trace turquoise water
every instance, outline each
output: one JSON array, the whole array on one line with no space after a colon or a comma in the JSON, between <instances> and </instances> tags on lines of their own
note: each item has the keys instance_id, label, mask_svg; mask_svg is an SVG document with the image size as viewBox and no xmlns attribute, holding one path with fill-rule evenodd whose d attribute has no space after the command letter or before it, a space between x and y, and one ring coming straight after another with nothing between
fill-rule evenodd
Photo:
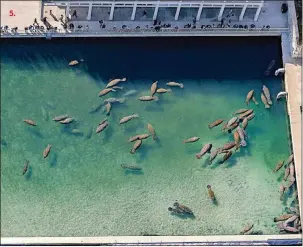
<instances>
[{"instance_id":1,"label":"turquoise water","mask_svg":"<svg viewBox=\"0 0 303 247\"><path fill-rule=\"evenodd\" d=\"M265 109L260 98L263 83L269 88L273 99L282 88L281 77L264 77L264 72L272 59L277 61L273 71L280 66L280 41L276 39L162 39L96 40L2 41L1 76L1 236L99 236L122 235L197 235L238 234L247 223L254 223L254 230L269 234L279 233L272 219L283 213L285 206L291 205L294 197L291 193L287 195L282 203L279 199L279 186L284 174L283 169L273 175L272 170L280 159L287 159L290 153L288 126L285 111L285 101L275 102L270 110ZM256 115L247 126L248 144L223 164L218 163L223 156L218 156L212 165L208 165L208 154L199 161L195 155L205 143L211 142L216 148L233 139L232 134L221 132L222 125L209 130L207 125L219 118L229 120L235 110L246 107L245 102L246 94L253 88L259 105L250 104ZM109 118L109 127L99 135L93 133L105 114L102 110L90 114L91 108L109 97L121 97L126 91L136 89L138 94L127 98L124 104L114 104ZM172 93L161 95L159 102L140 102L137 97L149 94L152 80L159 80L159 87L172 80L184 83L184 89L174 88ZM130 136L147 132L147 122L154 126L159 140L146 139L135 155L129 154L133 144L127 142ZM97 94L107 84L109 78L128 77L121 90L98 99ZM195 218L183 218L171 215L167 209L177 200L186 205L195 213ZM51 119L66 112L77 120L68 126L62 126ZM127 172L120 167L121 163L136 164L144 168L138 173ZM137 112L140 117L120 126L118 121L123 117ZM218 204L214 205L207 196L207 184L212 185ZM198 142L184 145L181 140L197 135L201 138ZM85 61L76 67L69 67L68 63L72 60L81 58ZM21 176L25 159L31 161L27 175ZM44 160L42 153L48 143L52 145L50 155ZM26 118L34 120L38 126L32 128L21 121ZM77 135L70 133L75 127L84 133Z\"/></svg>"}]
</instances>

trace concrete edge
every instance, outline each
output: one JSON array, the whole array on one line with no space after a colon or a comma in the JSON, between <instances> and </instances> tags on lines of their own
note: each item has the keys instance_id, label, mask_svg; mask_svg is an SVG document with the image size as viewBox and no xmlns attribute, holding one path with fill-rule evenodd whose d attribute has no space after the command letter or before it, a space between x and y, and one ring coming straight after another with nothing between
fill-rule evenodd
<instances>
[{"instance_id":1,"label":"concrete edge","mask_svg":"<svg viewBox=\"0 0 303 247\"><path fill-rule=\"evenodd\" d=\"M285 240L302 241L302 235L298 234L294 234L288 235L248 235L212 236L127 236L105 237L1 237L1 244L8 244L12 245L23 244L86 244L93 244L104 243L110 244L123 243L127 244L136 243L175 243L212 242L253 242L251 241L261 242Z\"/></svg>"}]
</instances>

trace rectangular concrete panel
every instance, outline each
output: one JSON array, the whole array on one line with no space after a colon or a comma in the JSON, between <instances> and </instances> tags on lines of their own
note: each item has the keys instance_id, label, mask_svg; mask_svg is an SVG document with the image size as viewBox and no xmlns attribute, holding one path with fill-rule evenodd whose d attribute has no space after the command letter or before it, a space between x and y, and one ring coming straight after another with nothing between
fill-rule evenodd
<instances>
[{"instance_id":1,"label":"rectangular concrete panel","mask_svg":"<svg viewBox=\"0 0 303 247\"><path fill-rule=\"evenodd\" d=\"M173 7L169 8L159 8L158 15L158 16L157 20L162 21L174 21L175 15L177 9L176 7Z\"/></svg>"},{"instance_id":2,"label":"rectangular concrete panel","mask_svg":"<svg viewBox=\"0 0 303 247\"><path fill-rule=\"evenodd\" d=\"M198 8L181 8L180 14L179 17L179 21L187 21L192 22L195 17L196 17L198 12Z\"/></svg>"},{"instance_id":3,"label":"rectangular concrete panel","mask_svg":"<svg viewBox=\"0 0 303 247\"><path fill-rule=\"evenodd\" d=\"M131 17L133 9L132 7L115 7L113 20L116 21L130 21L131 19Z\"/></svg>"},{"instance_id":4,"label":"rectangular concrete panel","mask_svg":"<svg viewBox=\"0 0 303 247\"><path fill-rule=\"evenodd\" d=\"M220 8L203 8L201 16L201 19L205 18L208 19L215 19L216 17L216 20L218 16L220 11Z\"/></svg>"},{"instance_id":5,"label":"rectangular concrete panel","mask_svg":"<svg viewBox=\"0 0 303 247\"><path fill-rule=\"evenodd\" d=\"M141 7L137 7L136 11L135 20L138 21L152 21L155 9L154 7L149 7L145 8ZM144 10L145 10L147 15L143 16Z\"/></svg>"},{"instance_id":6,"label":"rectangular concrete panel","mask_svg":"<svg viewBox=\"0 0 303 247\"><path fill-rule=\"evenodd\" d=\"M223 16L221 16L227 20L231 19L232 20L237 20L238 22L239 18L239 17L241 13L242 8L225 8L223 14Z\"/></svg>"},{"instance_id":7,"label":"rectangular concrete panel","mask_svg":"<svg viewBox=\"0 0 303 247\"><path fill-rule=\"evenodd\" d=\"M244 16L243 20L245 21L252 20L253 20L257 10L257 8L247 8L245 13Z\"/></svg>"},{"instance_id":8,"label":"rectangular concrete panel","mask_svg":"<svg viewBox=\"0 0 303 247\"><path fill-rule=\"evenodd\" d=\"M94 21L101 21L99 20L108 21L109 19L110 11L110 7L93 7L92 11L92 15L91 20Z\"/></svg>"},{"instance_id":9,"label":"rectangular concrete panel","mask_svg":"<svg viewBox=\"0 0 303 247\"><path fill-rule=\"evenodd\" d=\"M80 21L86 20L88 12L88 7L72 7L70 8L71 20L75 21L79 20ZM77 17L72 16L74 11L76 11Z\"/></svg>"}]
</instances>

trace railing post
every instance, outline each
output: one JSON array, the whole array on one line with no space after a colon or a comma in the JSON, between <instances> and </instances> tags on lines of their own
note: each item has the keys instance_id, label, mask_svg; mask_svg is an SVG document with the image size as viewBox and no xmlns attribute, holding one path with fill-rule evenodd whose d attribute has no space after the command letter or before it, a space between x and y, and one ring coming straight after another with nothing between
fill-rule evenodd
<instances>
[{"instance_id":1,"label":"railing post","mask_svg":"<svg viewBox=\"0 0 303 247\"><path fill-rule=\"evenodd\" d=\"M201 3L199 8L198 11L196 18L197 21L199 21L202 13L203 7L203 3Z\"/></svg>"},{"instance_id":2,"label":"railing post","mask_svg":"<svg viewBox=\"0 0 303 247\"><path fill-rule=\"evenodd\" d=\"M239 17L239 20L242 21L247 8L247 2L243 7L243 8Z\"/></svg>"},{"instance_id":3,"label":"railing post","mask_svg":"<svg viewBox=\"0 0 303 247\"><path fill-rule=\"evenodd\" d=\"M114 11L115 5L115 4L113 1L110 12L109 20L113 20Z\"/></svg>"},{"instance_id":4,"label":"railing post","mask_svg":"<svg viewBox=\"0 0 303 247\"><path fill-rule=\"evenodd\" d=\"M153 20L156 20L157 18L158 11L160 3L160 1L157 1L154 12L153 16Z\"/></svg>"},{"instance_id":5,"label":"railing post","mask_svg":"<svg viewBox=\"0 0 303 247\"><path fill-rule=\"evenodd\" d=\"M135 20L136 10L137 6L137 2L135 2L133 8L131 18L131 20Z\"/></svg>"},{"instance_id":6,"label":"railing post","mask_svg":"<svg viewBox=\"0 0 303 247\"><path fill-rule=\"evenodd\" d=\"M67 19L68 17L70 19L71 15L70 17L70 4L71 3L67 2L66 9L66 14L65 14Z\"/></svg>"},{"instance_id":7,"label":"railing post","mask_svg":"<svg viewBox=\"0 0 303 247\"><path fill-rule=\"evenodd\" d=\"M89 7L87 16L87 20L91 20L92 11L93 3L91 0L89 3Z\"/></svg>"},{"instance_id":8,"label":"railing post","mask_svg":"<svg viewBox=\"0 0 303 247\"><path fill-rule=\"evenodd\" d=\"M225 5L224 3L221 7L218 17L218 20L221 21L224 10L225 6Z\"/></svg>"},{"instance_id":9,"label":"railing post","mask_svg":"<svg viewBox=\"0 0 303 247\"><path fill-rule=\"evenodd\" d=\"M260 4L256 12L254 19L254 21L257 21L262 8L263 4L264 3Z\"/></svg>"},{"instance_id":10,"label":"railing post","mask_svg":"<svg viewBox=\"0 0 303 247\"><path fill-rule=\"evenodd\" d=\"M177 8L175 15L175 20L178 20L181 8L182 1L180 1Z\"/></svg>"}]
</instances>

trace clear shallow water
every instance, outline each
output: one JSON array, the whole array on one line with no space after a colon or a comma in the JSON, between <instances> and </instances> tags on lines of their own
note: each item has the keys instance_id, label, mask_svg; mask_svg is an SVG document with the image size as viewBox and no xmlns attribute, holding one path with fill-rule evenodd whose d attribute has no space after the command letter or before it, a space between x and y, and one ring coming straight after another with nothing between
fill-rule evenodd
<instances>
[{"instance_id":1,"label":"clear shallow water","mask_svg":"<svg viewBox=\"0 0 303 247\"><path fill-rule=\"evenodd\" d=\"M290 153L288 128L284 101L275 103L270 110L265 110L260 98L263 83L270 89L273 99L282 88L281 78L264 77L264 72L272 59L278 61L272 71L279 67L280 56L279 39L154 39L51 41L16 41L6 42L2 45L1 68L1 138L6 144L1 146L1 236L97 236L120 235L199 235L238 234L247 223L255 223L254 230L260 230L265 234L278 234L273 217L280 215L293 200L293 195L286 196L282 203L279 199L279 186L284 174L283 169L274 175L271 171L280 159L287 159ZM222 165L218 164L219 155L210 167L207 163L209 154L197 161L195 155L205 143L211 142L216 148L233 139L232 134L223 133L220 126L209 130L207 126L217 118L230 119L234 111L245 106L246 93L254 88L259 106L250 103L250 107L255 110L256 117L247 124L248 145ZM138 95L129 97L123 105L113 105L109 127L99 135L93 134L99 122L105 117L105 112L89 113L91 107L110 97L119 97L130 89L137 89ZM184 83L185 89L173 88L173 92L160 96L159 102L140 102L136 97L149 94L152 80L159 80L159 87L165 87L165 83L172 80ZM127 142L130 136L147 132L147 122L153 125L159 138L158 143L148 138L134 156L130 154L132 144ZM125 90L100 98L96 96L112 77L125 77L130 79L122 85ZM170 214L167 209L177 200L193 209L195 219L177 217ZM53 122L52 118L65 112L77 120L69 127ZM121 163L138 164L143 168L142 173L127 172L120 167ZM206 186L211 183L219 205L213 205L208 198ZM123 125L118 125L120 118L137 112L141 116ZM197 143L184 145L181 141L192 136L202 137ZM68 67L69 61L82 58L86 61L75 68ZM30 170L26 176L21 175L25 159L30 160ZM52 144L52 149L48 159L43 159L42 152L48 144ZM22 121L25 117L37 122L37 127L26 126ZM74 135L69 132L73 127L82 130L84 135Z\"/></svg>"}]
</instances>

